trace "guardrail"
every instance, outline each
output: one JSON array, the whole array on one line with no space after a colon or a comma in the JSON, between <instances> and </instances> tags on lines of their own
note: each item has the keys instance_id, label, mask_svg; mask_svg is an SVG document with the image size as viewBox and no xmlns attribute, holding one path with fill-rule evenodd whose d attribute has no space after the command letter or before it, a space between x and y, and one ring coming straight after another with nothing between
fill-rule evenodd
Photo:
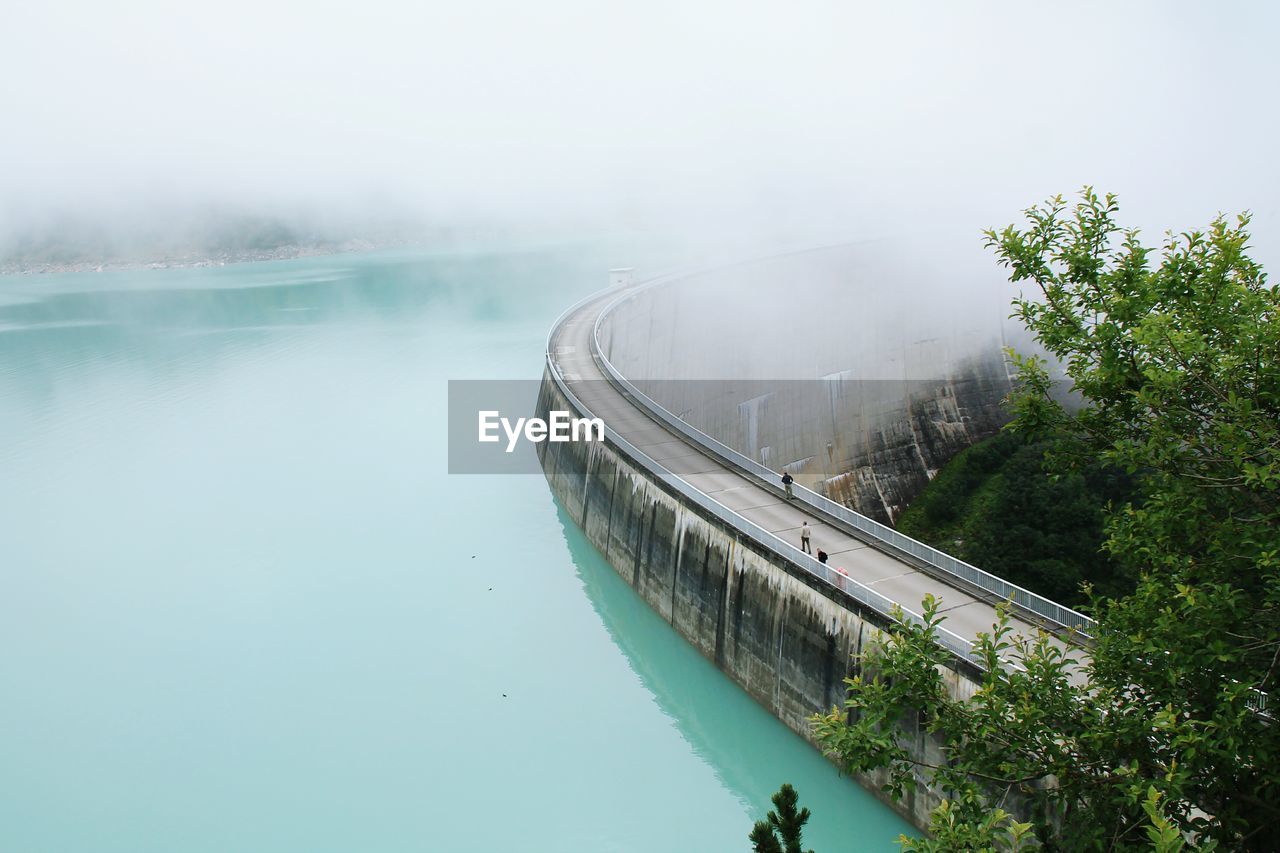
<instances>
[{"instance_id":1,"label":"guardrail","mask_svg":"<svg viewBox=\"0 0 1280 853\"><path fill-rule=\"evenodd\" d=\"M1092 638L1096 629L1096 620L918 541L830 499L796 484L795 495L802 502L817 512L838 520L871 544L885 546L893 553L906 556L941 580L954 582L982 597L1011 602L1022 611L1057 626ZM647 281L618 296L598 313L590 340L593 358L617 388L661 422L772 490L779 491L779 474L688 424L638 389L616 369L600 346L599 335L601 322L617 307L647 289L670 280L671 275Z\"/></svg>"},{"instance_id":2,"label":"guardrail","mask_svg":"<svg viewBox=\"0 0 1280 853\"><path fill-rule=\"evenodd\" d=\"M924 625L922 616L882 595L854 579L836 571L769 531L749 520L688 484L621 436L605 423L605 439L627 457L656 476L682 496L766 548L784 557L807 573L850 596L865 606L887 619L896 621L895 610L902 619L916 625ZM592 417L593 413L570 389L559 368L551 343L563 320L596 297L587 297L563 313L552 328L547 347L547 365L554 381L561 392L582 416ZM938 625L936 629L939 644L960 658L981 669L985 668L981 659L975 656L973 643Z\"/></svg>"}]
</instances>

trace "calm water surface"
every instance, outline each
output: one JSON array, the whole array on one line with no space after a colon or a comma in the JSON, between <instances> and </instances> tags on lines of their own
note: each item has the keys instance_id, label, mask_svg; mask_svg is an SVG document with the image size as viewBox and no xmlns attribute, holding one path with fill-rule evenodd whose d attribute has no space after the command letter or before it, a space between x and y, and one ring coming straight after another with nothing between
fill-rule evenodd
<instances>
[{"instance_id":1,"label":"calm water surface","mask_svg":"<svg viewBox=\"0 0 1280 853\"><path fill-rule=\"evenodd\" d=\"M907 825L836 771L714 669L630 592L558 508L541 476L448 477L444 414L448 378L537 378L546 331L561 309L598 286L617 256L597 245L465 253L381 253L199 270L0 278L0 852L186 851L746 851L746 834L781 781L792 781L815 814L806 840L819 852L890 850Z\"/></svg>"}]
</instances>

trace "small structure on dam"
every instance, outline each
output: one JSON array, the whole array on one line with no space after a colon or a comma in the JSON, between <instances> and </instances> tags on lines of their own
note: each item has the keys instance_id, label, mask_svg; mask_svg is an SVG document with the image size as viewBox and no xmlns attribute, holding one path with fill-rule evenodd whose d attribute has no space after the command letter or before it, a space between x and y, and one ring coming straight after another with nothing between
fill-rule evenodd
<instances>
[{"instance_id":1,"label":"small structure on dam","mask_svg":"<svg viewBox=\"0 0 1280 853\"><path fill-rule=\"evenodd\" d=\"M609 271L609 286L611 289L624 287L631 285L633 281L634 268L629 267L623 268L614 268Z\"/></svg>"}]
</instances>

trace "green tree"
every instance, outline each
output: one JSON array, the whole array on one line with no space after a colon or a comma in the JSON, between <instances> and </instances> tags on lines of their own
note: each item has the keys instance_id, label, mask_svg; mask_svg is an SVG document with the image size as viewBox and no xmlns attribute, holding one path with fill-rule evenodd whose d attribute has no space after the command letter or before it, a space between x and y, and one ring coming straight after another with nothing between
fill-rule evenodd
<instances>
[{"instance_id":1,"label":"green tree","mask_svg":"<svg viewBox=\"0 0 1280 853\"><path fill-rule=\"evenodd\" d=\"M1004 619L976 644L987 675L972 700L954 701L939 674L948 661L931 636L943 619L937 602L926 601L924 625L901 624L861 660L861 674L850 680L847 705L815 720L819 742L849 770L891 767L890 790L901 795L924 772L955 795L947 807L956 832L975 834L1003 802L1031 819L1038 840L1050 849L1180 849L1184 836L1202 849L1280 850L1280 728L1265 710L1265 691L1274 687L1280 648L1280 300L1248 253L1248 217L1214 220L1207 230L1167 236L1156 267L1136 232L1115 225L1116 201L1086 189L1073 207L1059 197L1027 211L1027 225L987 232L987 242L1015 281L1035 286L1015 302L1015 312L1087 401L1083 410L1071 415L1056 401L1045 361L1023 357L1013 428L1031 435L1066 435L1054 458L1068 472L1096 459L1140 477L1143 500L1113 506L1105 517L1105 549L1138 580L1133 594L1093 602L1099 629L1085 651L1068 654L1047 638L1015 638ZM945 744L946 763L922 768L899 745L898 723L911 712Z\"/></svg>"},{"instance_id":2,"label":"green tree","mask_svg":"<svg viewBox=\"0 0 1280 853\"><path fill-rule=\"evenodd\" d=\"M1112 598L1132 592L1136 581L1101 550L1105 512L1107 505L1131 500L1137 495L1133 476L1091 460L1078 471L1063 473L1045 471L1046 460L1056 443L1049 440L1030 441L1020 433L1005 431L966 450L952 460L896 522L897 529L1001 577L1070 607L1087 603L1086 586Z\"/></svg>"},{"instance_id":3,"label":"green tree","mask_svg":"<svg viewBox=\"0 0 1280 853\"><path fill-rule=\"evenodd\" d=\"M931 814L928 839L914 839L900 835L899 842L902 853L952 853L956 851L978 851L994 853L1013 853L1031 848L1030 834L1031 824L1016 822L1004 809L997 808L980 816L966 819L967 807L957 808L953 801L946 800Z\"/></svg>"},{"instance_id":4,"label":"green tree","mask_svg":"<svg viewBox=\"0 0 1280 853\"><path fill-rule=\"evenodd\" d=\"M753 844L754 853L805 853L802 848L802 831L810 816L810 811L806 808L798 809L798 794L789 783L785 783L771 798L776 810L769 812L766 819L756 822L749 836Z\"/></svg>"}]
</instances>

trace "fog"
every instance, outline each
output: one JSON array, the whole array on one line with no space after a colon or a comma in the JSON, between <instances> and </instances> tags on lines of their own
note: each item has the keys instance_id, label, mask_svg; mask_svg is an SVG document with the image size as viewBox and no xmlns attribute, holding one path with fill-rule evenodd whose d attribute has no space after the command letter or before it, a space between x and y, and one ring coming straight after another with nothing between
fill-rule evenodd
<instances>
[{"instance_id":1,"label":"fog","mask_svg":"<svg viewBox=\"0 0 1280 853\"><path fill-rule=\"evenodd\" d=\"M1278 17L1271 3L1082 3L1050 8L1028 3L681 2L603 3L572 0L336 4L237 0L216 4L52 2L10 4L0 42L0 242L75 218L141 227L209 208L319 222L355 233L369 220L565 231L638 231L770 247L938 230L961 236L1011 221L1030 203L1089 184L1121 195L1123 221L1142 226L1154 242L1164 229L1204 225L1217 211L1253 210L1258 255L1267 262L1280 229L1275 155Z\"/></svg>"}]
</instances>

